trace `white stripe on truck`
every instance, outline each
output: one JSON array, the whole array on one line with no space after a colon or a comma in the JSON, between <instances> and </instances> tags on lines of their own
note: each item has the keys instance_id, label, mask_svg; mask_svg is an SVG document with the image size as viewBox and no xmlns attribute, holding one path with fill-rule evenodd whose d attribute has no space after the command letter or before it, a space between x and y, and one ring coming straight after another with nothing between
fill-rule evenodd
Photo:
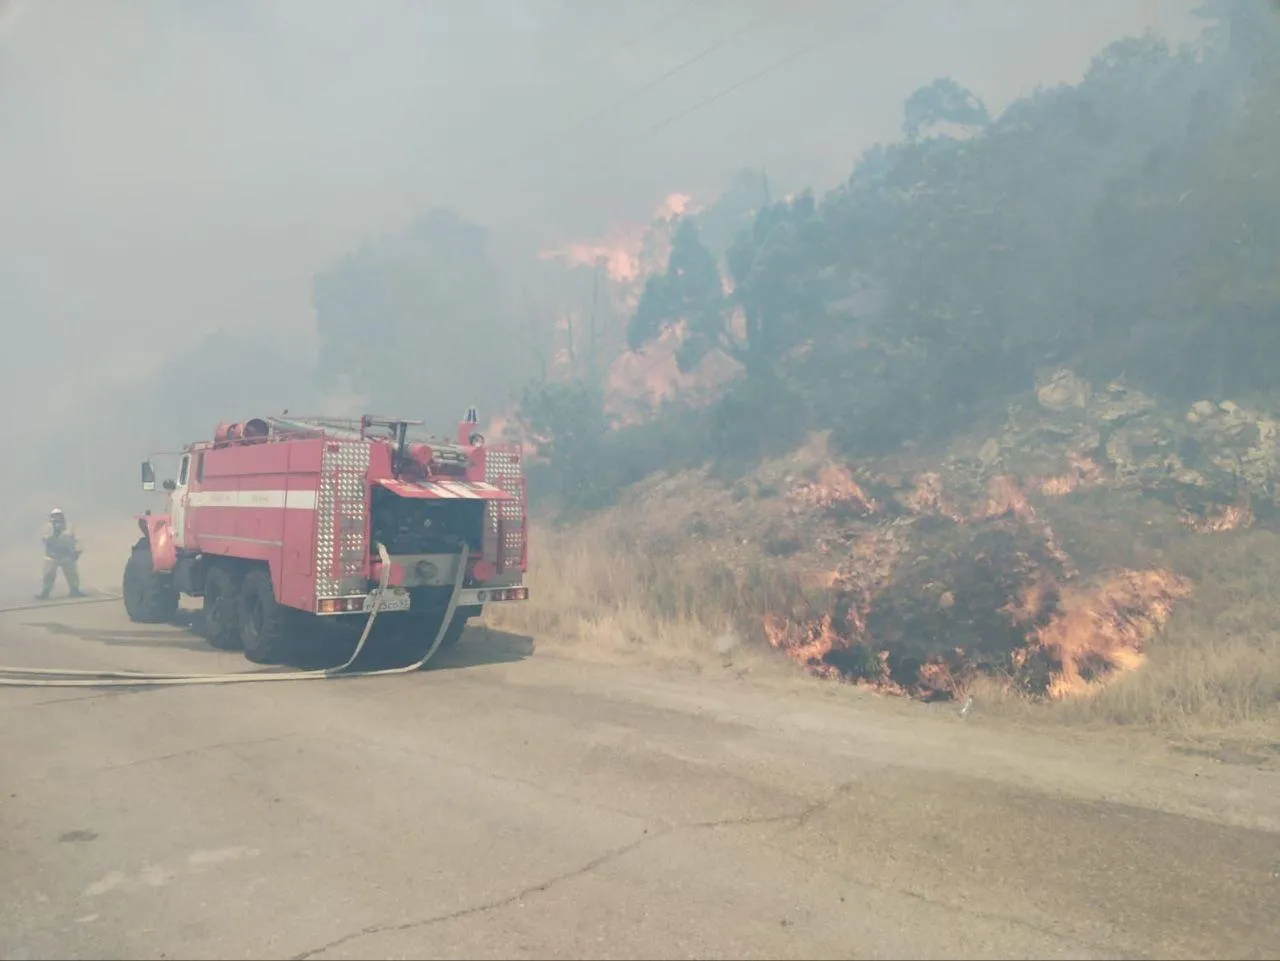
<instances>
[{"instance_id":1,"label":"white stripe on truck","mask_svg":"<svg viewBox=\"0 0 1280 961\"><path fill-rule=\"evenodd\" d=\"M187 507L282 508L304 510L312 510L316 509L317 494L315 490L244 490L240 491L193 491L186 494Z\"/></svg>"}]
</instances>

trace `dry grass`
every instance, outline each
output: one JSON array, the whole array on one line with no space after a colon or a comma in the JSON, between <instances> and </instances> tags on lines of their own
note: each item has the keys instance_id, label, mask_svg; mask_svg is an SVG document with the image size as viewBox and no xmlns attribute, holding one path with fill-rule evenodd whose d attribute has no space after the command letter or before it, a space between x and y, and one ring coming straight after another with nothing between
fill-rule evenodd
<instances>
[{"instance_id":1,"label":"dry grass","mask_svg":"<svg viewBox=\"0 0 1280 961\"><path fill-rule=\"evenodd\" d=\"M659 556L641 550L624 525L612 520L565 532L534 528L531 535L530 601L488 609L484 620L497 629L523 632L535 636L541 646L561 649L582 657L611 660L627 656L700 667L712 665L758 668L769 662L786 671L790 669L765 646L760 628L764 613L794 603L799 596L781 565L757 564L735 571L704 556Z\"/></svg>"},{"instance_id":2,"label":"dry grass","mask_svg":"<svg viewBox=\"0 0 1280 961\"><path fill-rule=\"evenodd\" d=\"M1055 703L1044 710L1049 716L1066 721L1134 725L1191 737L1246 735L1252 731L1265 740L1280 742L1280 535L1267 531L1253 530L1189 537L1170 552L1171 567L1192 579L1196 586L1190 598L1178 606L1166 629L1148 645L1146 664L1088 697Z\"/></svg>"},{"instance_id":3,"label":"dry grass","mask_svg":"<svg viewBox=\"0 0 1280 961\"><path fill-rule=\"evenodd\" d=\"M976 705L985 713L1036 724L1135 729L1193 743L1280 745L1280 534L1253 530L1189 537L1167 553L1170 565L1196 582L1192 597L1178 606L1166 630L1149 643L1144 665L1085 696L1050 702L1032 702L1010 692L995 679L979 681L972 690ZM794 670L784 657L764 645L759 625L767 611L792 609L802 597L781 563L732 572L707 555L654 556L640 552L625 525L616 518L567 532L534 531L530 602L493 609L485 616L495 628L531 633L541 644L580 657L609 660L638 658L700 667L731 662L758 670L770 664L780 673Z\"/></svg>"}]
</instances>

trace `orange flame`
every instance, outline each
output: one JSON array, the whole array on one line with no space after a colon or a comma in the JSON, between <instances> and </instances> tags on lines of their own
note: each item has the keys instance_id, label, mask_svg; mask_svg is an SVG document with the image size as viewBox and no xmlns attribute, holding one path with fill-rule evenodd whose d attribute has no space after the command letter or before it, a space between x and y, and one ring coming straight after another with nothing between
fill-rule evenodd
<instances>
[{"instance_id":1,"label":"orange flame","mask_svg":"<svg viewBox=\"0 0 1280 961\"><path fill-rule=\"evenodd\" d=\"M1145 662L1145 644L1168 622L1176 601L1191 592L1191 582L1170 571L1158 570L1121 570L1093 589L1063 589L1060 594L1055 586L1042 580L1033 581L1005 609L1019 624L1042 618L1047 608L1054 611L1046 624L1029 629L1024 646L1009 653L1016 683L1023 689L1040 690L1050 699L1088 695ZM874 640L866 636L864 610L849 619L849 632L841 633L830 614L795 623L773 614L765 619L764 630L769 643L818 677L831 679L845 677L831 655L860 648L867 652L865 673L847 679L883 693L929 699L961 695L978 673L978 667L962 648L925 658L912 682L893 681L888 670L890 651L875 651ZM1038 684L1035 672L1043 671Z\"/></svg>"},{"instance_id":2,"label":"orange flame","mask_svg":"<svg viewBox=\"0 0 1280 961\"><path fill-rule=\"evenodd\" d=\"M1178 500L1179 512L1179 522L1185 527L1197 533L1217 533L1252 527L1254 519L1250 494L1246 491L1233 504L1222 506L1214 506L1205 511L1197 513Z\"/></svg>"},{"instance_id":3,"label":"orange flame","mask_svg":"<svg viewBox=\"0 0 1280 961\"><path fill-rule=\"evenodd\" d=\"M911 490L900 498L902 505L914 514L931 514L946 517L958 523L964 522L965 516L953 499L944 491L940 475L934 472L925 472L914 476Z\"/></svg>"},{"instance_id":4,"label":"orange flame","mask_svg":"<svg viewBox=\"0 0 1280 961\"><path fill-rule=\"evenodd\" d=\"M834 649L847 647L847 641L835 631L832 617L828 614L797 626L780 615L768 614L764 620L764 631L771 646L785 653L818 677L835 678L840 674L835 667L824 660Z\"/></svg>"},{"instance_id":5,"label":"orange flame","mask_svg":"<svg viewBox=\"0 0 1280 961\"><path fill-rule=\"evenodd\" d=\"M987 499L985 507L976 512L973 519L977 520L992 519L1009 515L1023 522L1034 520L1036 516L1034 509L1027 499L1024 493L1013 478L1007 475L998 475L990 479L987 488Z\"/></svg>"},{"instance_id":6,"label":"orange flame","mask_svg":"<svg viewBox=\"0 0 1280 961\"><path fill-rule=\"evenodd\" d=\"M683 324L676 324L663 330L657 339L639 351L622 353L613 360L607 373L607 410L619 425L637 422L651 415L663 401L679 396L692 405L707 403L714 399L719 389L736 375L739 366L723 354L707 356L695 371L681 372L676 360L676 352L684 336Z\"/></svg>"},{"instance_id":7,"label":"orange flame","mask_svg":"<svg viewBox=\"0 0 1280 961\"><path fill-rule=\"evenodd\" d=\"M865 516L875 513L878 507L874 499L865 494L846 467L838 464L827 464L821 468L816 481L798 484L792 491L792 497L811 506L822 508L830 508L838 506L848 506L861 515Z\"/></svg>"},{"instance_id":8,"label":"orange flame","mask_svg":"<svg viewBox=\"0 0 1280 961\"><path fill-rule=\"evenodd\" d=\"M1143 663L1145 642L1169 619L1175 601L1190 592L1190 582L1166 570L1120 571L1092 589L1065 587L1059 582L1077 576L1075 564L1057 542L1051 527L1040 520L1019 483L1007 474L990 479L983 499L966 510L947 494L937 473L923 473L913 479L913 487L900 501L914 513L946 516L961 524L1010 518L1040 530L1047 556L1059 564L1058 574L1037 570L1019 593L1001 608L1017 624L1026 626L1024 645L1008 653L1017 686L1056 698L1082 694ZM792 622L775 614L765 620L765 633L772 645L821 678L843 677L887 693L927 698L952 697L964 691L978 671L976 663L961 649L926 657L912 680L890 678L891 651L878 650L868 631L868 619L879 594L890 584L895 564L905 548L890 529L882 529L857 537L846 560L828 580L848 611L840 623L829 613ZM866 515L876 509L845 468L827 465L815 483L798 486L792 494L816 507L852 502ZM1075 483L1091 482L1100 477L1083 457L1073 463ZM957 602L949 592L944 597L948 608ZM842 670L839 664L852 664L857 674Z\"/></svg>"},{"instance_id":9,"label":"orange flame","mask_svg":"<svg viewBox=\"0 0 1280 961\"><path fill-rule=\"evenodd\" d=\"M1060 612L1046 625L1031 632L1030 646L1047 654L1053 672L1046 692L1052 699L1089 693L1122 673L1136 669L1145 661L1144 644L1164 626L1171 614L1175 601L1191 592L1191 582L1171 572L1159 569L1144 571L1122 570L1092 590L1065 590L1059 600Z\"/></svg>"},{"instance_id":10,"label":"orange flame","mask_svg":"<svg viewBox=\"0 0 1280 961\"><path fill-rule=\"evenodd\" d=\"M1062 474L1042 479L1035 485L1039 492L1046 496L1062 496L1082 487L1090 487L1100 485L1105 479L1105 471L1094 459L1077 452L1072 452L1068 455L1069 469Z\"/></svg>"},{"instance_id":11,"label":"orange flame","mask_svg":"<svg viewBox=\"0 0 1280 961\"><path fill-rule=\"evenodd\" d=\"M646 241L653 239L653 227L657 224L667 224L675 218L691 210L691 198L688 194L674 193L665 197L655 210L649 222L617 224L610 228L603 237L587 240L570 242L561 247L541 252L540 258L544 260L559 260L571 267L592 267L603 262L606 274L613 281L625 284L642 284L649 274L664 267L667 254L666 246L660 242L653 251L646 250Z\"/></svg>"}]
</instances>

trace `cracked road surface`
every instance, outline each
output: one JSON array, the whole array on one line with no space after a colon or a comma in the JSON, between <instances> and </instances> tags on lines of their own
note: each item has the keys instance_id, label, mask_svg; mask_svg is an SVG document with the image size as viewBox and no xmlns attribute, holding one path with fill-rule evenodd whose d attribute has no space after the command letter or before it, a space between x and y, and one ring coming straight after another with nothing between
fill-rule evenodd
<instances>
[{"instance_id":1,"label":"cracked road surface","mask_svg":"<svg viewBox=\"0 0 1280 961\"><path fill-rule=\"evenodd\" d=\"M435 669L411 676L284 684L111 691L0 689L0 958L517 958L1276 957L1280 945L1280 775L1183 756L1131 756L1119 744L1027 734L981 716L859 697L846 689L747 682L594 665L528 652L527 641L493 634L470 640ZM245 670L241 657L208 649L177 628L138 629L111 603L0 615L0 661L12 665L216 672Z\"/></svg>"}]
</instances>

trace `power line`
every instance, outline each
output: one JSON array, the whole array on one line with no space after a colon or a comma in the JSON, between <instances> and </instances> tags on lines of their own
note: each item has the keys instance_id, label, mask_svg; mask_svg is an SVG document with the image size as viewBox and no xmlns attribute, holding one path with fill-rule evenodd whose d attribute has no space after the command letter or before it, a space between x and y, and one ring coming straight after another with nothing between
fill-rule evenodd
<instances>
[{"instance_id":1,"label":"power line","mask_svg":"<svg viewBox=\"0 0 1280 961\"><path fill-rule=\"evenodd\" d=\"M687 0L672 16L664 16L652 26L648 28L602 54L596 56L587 61L587 66L592 66L605 60L611 59L624 50L656 34L667 31L673 21L677 21L699 4L699 0Z\"/></svg>"},{"instance_id":2,"label":"power line","mask_svg":"<svg viewBox=\"0 0 1280 961\"><path fill-rule=\"evenodd\" d=\"M832 39L832 34L826 34L815 42L796 50L766 67L724 88L683 110L651 126L635 137L622 141L618 146L625 146L643 139L660 130L744 87L772 73L804 55L811 52Z\"/></svg>"},{"instance_id":3,"label":"power line","mask_svg":"<svg viewBox=\"0 0 1280 961\"><path fill-rule=\"evenodd\" d=\"M664 16L653 25L648 28L587 61L584 66L590 67L612 58L622 51L648 37L668 29L673 22L677 22L699 5L706 6L706 0L687 0L675 12L668 16ZM603 111L596 111L565 129L560 134L570 133L584 126ZM542 137L525 146L525 150L537 149L550 142L553 135L548 134L543 126ZM624 100L643 91L633 90L624 96ZM473 170L473 175L482 177L487 175ZM496 168L489 173L496 175L500 170ZM573 87L579 87L581 82L574 82Z\"/></svg>"},{"instance_id":4,"label":"power line","mask_svg":"<svg viewBox=\"0 0 1280 961\"><path fill-rule=\"evenodd\" d=\"M750 22L745 26L702 49L690 57L682 61L650 81L628 92L618 99L593 112L561 132L562 136L580 129L596 119L613 111L658 86L668 79L698 62L742 36L756 29L763 24L780 16L784 11L775 10Z\"/></svg>"},{"instance_id":5,"label":"power line","mask_svg":"<svg viewBox=\"0 0 1280 961\"><path fill-rule=\"evenodd\" d=\"M792 62L835 39L851 24L845 27L828 29L818 39L795 50L732 84L722 88L631 136L607 145L606 150L610 152L619 148L630 146L756 82L783 68ZM652 80L625 95L619 102L624 102L657 85L668 77L765 22L774 18L776 12L764 16L704 49ZM565 167L559 167L556 172L562 173L582 170L606 158L607 152ZM479 187L502 172L502 167L485 172L474 171L476 178L466 187ZM870 17L877 18L900 4L902 0L889 0L880 5ZM527 191L536 188L540 175L534 174L517 186ZM569 130L580 129L602 112L597 110L573 125ZM522 151L515 151L504 158L503 167L510 171L510 160L520 158ZM524 151L536 149L540 144L535 143L525 146ZM616 103L605 109L614 109Z\"/></svg>"},{"instance_id":6,"label":"power line","mask_svg":"<svg viewBox=\"0 0 1280 961\"><path fill-rule=\"evenodd\" d=\"M640 86L629 91L617 100L582 117L571 125L553 134L547 134L530 142L521 150L514 153L517 157L553 144L563 145L563 137L588 127L592 121L641 95L659 85L666 80L758 27L789 12L786 8L776 4L769 12L709 45ZM490 170L473 170L465 188L476 188L508 170L512 155L498 159ZM698 0L693 0L683 9L691 9L698 4Z\"/></svg>"},{"instance_id":7,"label":"power line","mask_svg":"<svg viewBox=\"0 0 1280 961\"><path fill-rule=\"evenodd\" d=\"M824 33L813 42L796 49L761 69L719 90L641 131L637 134L609 144L609 151L635 144L657 132L773 73L836 38L842 32L836 28ZM564 169L572 171L594 164L600 157L595 157ZM880 6L876 14L882 14L898 4L902 0L892 0Z\"/></svg>"}]
</instances>

